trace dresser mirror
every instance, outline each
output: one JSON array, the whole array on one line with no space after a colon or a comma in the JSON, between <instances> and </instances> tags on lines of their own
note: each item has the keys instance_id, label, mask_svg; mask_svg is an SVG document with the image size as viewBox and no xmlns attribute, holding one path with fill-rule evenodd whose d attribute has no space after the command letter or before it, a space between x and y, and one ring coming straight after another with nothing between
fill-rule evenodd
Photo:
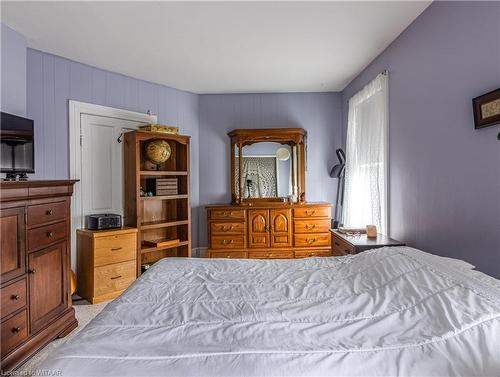
<instances>
[{"instance_id":1,"label":"dresser mirror","mask_svg":"<svg viewBox=\"0 0 500 377\"><path fill-rule=\"evenodd\" d=\"M284 129L238 129L229 133L231 140L231 166L232 204L250 204L254 202L279 201L286 202L296 202L300 200L305 201L305 146L306 134L305 130L298 128L288 128Z\"/></svg>"}]
</instances>

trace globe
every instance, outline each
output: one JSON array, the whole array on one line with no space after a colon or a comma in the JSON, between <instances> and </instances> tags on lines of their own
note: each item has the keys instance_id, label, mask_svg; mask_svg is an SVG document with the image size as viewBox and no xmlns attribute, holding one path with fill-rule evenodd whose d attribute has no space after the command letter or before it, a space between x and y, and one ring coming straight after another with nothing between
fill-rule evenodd
<instances>
[{"instance_id":1,"label":"globe","mask_svg":"<svg viewBox=\"0 0 500 377\"><path fill-rule=\"evenodd\" d=\"M171 155L171 148L167 141L159 139L150 142L146 144L145 149L145 155L148 160L155 164L159 164L163 163L168 160Z\"/></svg>"}]
</instances>

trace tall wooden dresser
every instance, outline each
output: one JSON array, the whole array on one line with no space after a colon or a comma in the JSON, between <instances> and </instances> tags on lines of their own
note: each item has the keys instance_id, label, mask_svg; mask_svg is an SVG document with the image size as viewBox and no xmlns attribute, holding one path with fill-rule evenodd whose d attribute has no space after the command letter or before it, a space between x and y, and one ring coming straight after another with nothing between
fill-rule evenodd
<instances>
[{"instance_id":1,"label":"tall wooden dresser","mask_svg":"<svg viewBox=\"0 0 500 377\"><path fill-rule=\"evenodd\" d=\"M1 242L0 262L1 266L1 370L9 370L14 368L52 340L66 335L78 325L71 305L70 282L70 198L73 192L74 179L53 181L0 182L0 220Z\"/></svg>"}]
</instances>

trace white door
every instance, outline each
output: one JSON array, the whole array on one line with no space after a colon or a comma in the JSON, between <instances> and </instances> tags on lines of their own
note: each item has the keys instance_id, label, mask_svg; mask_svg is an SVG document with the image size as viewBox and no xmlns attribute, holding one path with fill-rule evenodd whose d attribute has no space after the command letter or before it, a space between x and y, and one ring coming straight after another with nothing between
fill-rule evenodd
<instances>
[{"instance_id":1,"label":"white door","mask_svg":"<svg viewBox=\"0 0 500 377\"><path fill-rule=\"evenodd\" d=\"M91 214L103 213L124 214L124 179L123 138L122 134L145 124L139 122L100 116L81 114L81 161L82 165L81 174L82 204L81 214L85 217Z\"/></svg>"}]
</instances>

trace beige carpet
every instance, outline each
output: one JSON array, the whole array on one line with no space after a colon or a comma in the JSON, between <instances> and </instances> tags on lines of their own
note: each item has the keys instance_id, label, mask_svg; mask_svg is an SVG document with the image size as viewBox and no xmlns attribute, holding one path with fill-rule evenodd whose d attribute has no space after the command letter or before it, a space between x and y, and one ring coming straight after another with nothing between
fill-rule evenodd
<instances>
[{"instance_id":1,"label":"beige carpet","mask_svg":"<svg viewBox=\"0 0 500 377\"><path fill-rule=\"evenodd\" d=\"M74 336L81 330L100 312L101 312L108 302L106 302L99 304L91 305L86 301L76 301L74 305L76 317L78 321L78 327L65 337L61 339L58 339L50 343L35 354L25 363L15 370L20 372L19 375L27 376L36 375L36 371L40 369L39 367L49 354L59 347L63 343Z\"/></svg>"}]
</instances>

